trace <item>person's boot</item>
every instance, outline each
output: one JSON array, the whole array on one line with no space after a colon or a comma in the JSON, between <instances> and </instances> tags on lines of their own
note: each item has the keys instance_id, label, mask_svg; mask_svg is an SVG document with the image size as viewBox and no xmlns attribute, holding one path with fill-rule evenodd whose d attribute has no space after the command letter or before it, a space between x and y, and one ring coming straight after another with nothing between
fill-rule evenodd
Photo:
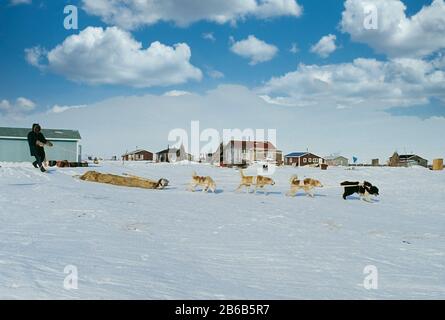
<instances>
[{"instance_id":1,"label":"person's boot","mask_svg":"<svg viewBox=\"0 0 445 320\"><path fill-rule=\"evenodd\" d=\"M35 168L39 168L38 167L37 161L36 161L32 163Z\"/></svg>"}]
</instances>

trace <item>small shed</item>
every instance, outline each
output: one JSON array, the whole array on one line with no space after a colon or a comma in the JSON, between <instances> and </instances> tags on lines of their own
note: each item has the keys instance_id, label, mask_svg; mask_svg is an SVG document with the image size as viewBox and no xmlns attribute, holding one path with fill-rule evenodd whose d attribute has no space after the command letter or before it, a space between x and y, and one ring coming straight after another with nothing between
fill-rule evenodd
<instances>
[{"instance_id":1,"label":"small shed","mask_svg":"<svg viewBox=\"0 0 445 320\"><path fill-rule=\"evenodd\" d=\"M444 167L443 163L443 159L435 159L434 158L433 163L432 169L436 171L442 171Z\"/></svg>"},{"instance_id":2,"label":"small shed","mask_svg":"<svg viewBox=\"0 0 445 320\"><path fill-rule=\"evenodd\" d=\"M183 145L179 148L167 147L169 148L160 151L156 153L156 161L159 162L175 162L187 160L188 161L192 161L193 157L185 151L185 149Z\"/></svg>"},{"instance_id":3,"label":"small shed","mask_svg":"<svg viewBox=\"0 0 445 320\"><path fill-rule=\"evenodd\" d=\"M348 158L341 156L330 156L325 158L326 162L329 166L347 166L349 165L349 161Z\"/></svg>"},{"instance_id":4,"label":"small shed","mask_svg":"<svg viewBox=\"0 0 445 320\"><path fill-rule=\"evenodd\" d=\"M45 148L46 154L46 160L51 161L61 161L66 160L72 162L81 162L81 144L80 146L81 137L79 131L75 130L55 129L42 129L42 133L46 139L52 142L54 146L50 148ZM26 128L0 127L0 161L9 162L32 162L36 159L30 156L29 145L27 140L27 136L31 129Z\"/></svg>"}]
</instances>

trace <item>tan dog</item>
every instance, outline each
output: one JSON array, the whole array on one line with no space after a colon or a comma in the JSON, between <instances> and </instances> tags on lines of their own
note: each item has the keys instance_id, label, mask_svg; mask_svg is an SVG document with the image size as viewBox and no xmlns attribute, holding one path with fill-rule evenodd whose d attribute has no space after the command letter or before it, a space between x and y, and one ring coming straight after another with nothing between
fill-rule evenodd
<instances>
[{"instance_id":1,"label":"tan dog","mask_svg":"<svg viewBox=\"0 0 445 320\"><path fill-rule=\"evenodd\" d=\"M192 180L189 186L188 190L194 192L197 186L203 187L202 188L202 192L206 192L210 190L211 192L215 193L216 189L216 185L213 179L209 176L203 177L205 176L198 176L195 171L194 173L193 171Z\"/></svg>"},{"instance_id":2,"label":"tan dog","mask_svg":"<svg viewBox=\"0 0 445 320\"><path fill-rule=\"evenodd\" d=\"M169 181L165 179L161 179L156 181L135 176L129 176L125 177L116 175L109 174L105 174L94 171L89 171L80 177L81 180L101 183L114 185L119 186L134 187L148 189L163 189L168 185Z\"/></svg>"},{"instance_id":3,"label":"tan dog","mask_svg":"<svg viewBox=\"0 0 445 320\"><path fill-rule=\"evenodd\" d=\"M267 177L261 176L245 176L243 170L240 170L241 179L241 183L235 191L239 191L244 187L246 188L247 192L250 192L250 188L255 185L255 188L253 192L257 192L258 188L264 189L267 185L274 185L275 183L272 179Z\"/></svg>"},{"instance_id":4,"label":"tan dog","mask_svg":"<svg viewBox=\"0 0 445 320\"><path fill-rule=\"evenodd\" d=\"M312 190L317 187L323 187L323 186L320 181L314 179L308 178L307 178L302 181L298 179L297 175L293 175L290 180L291 187L289 192L285 195L295 197L299 190L303 189L308 196L313 197L314 197ZM300 183L303 182L302 184Z\"/></svg>"},{"instance_id":5,"label":"tan dog","mask_svg":"<svg viewBox=\"0 0 445 320\"><path fill-rule=\"evenodd\" d=\"M247 192L250 192L250 187L254 185L255 185L255 177L253 176L245 176L243 170L240 170L241 181L239 186L238 187L235 191L237 192L239 191L244 187L246 188Z\"/></svg>"},{"instance_id":6,"label":"tan dog","mask_svg":"<svg viewBox=\"0 0 445 320\"><path fill-rule=\"evenodd\" d=\"M258 175L256 179L255 193L256 191L257 193L258 188L264 189L267 185L275 185L275 183L273 179L268 177L263 177L265 176ZM267 192L266 193L267 195Z\"/></svg>"}]
</instances>

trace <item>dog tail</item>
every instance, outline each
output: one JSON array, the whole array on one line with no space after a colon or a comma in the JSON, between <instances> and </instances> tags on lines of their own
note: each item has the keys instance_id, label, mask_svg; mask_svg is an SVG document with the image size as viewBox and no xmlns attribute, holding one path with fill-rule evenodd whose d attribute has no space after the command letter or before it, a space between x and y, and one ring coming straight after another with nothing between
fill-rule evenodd
<instances>
[{"instance_id":1,"label":"dog tail","mask_svg":"<svg viewBox=\"0 0 445 320\"><path fill-rule=\"evenodd\" d=\"M196 177L197 175L196 171L193 171L192 176L192 177Z\"/></svg>"},{"instance_id":2,"label":"dog tail","mask_svg":"<svg viewBox=\"0 0 445 320\"><path fill-rule=\"evenodd\" d=\"M289 181L291 183L296 179L298 179L298 176L296 175L292 175Z\"/></svg>"},{"instance_id":3,"label":"dog tail","mask_svg":"<svg viewBox=\"0 0 445 320\"><path fill-rule=\"evenodd\" d=\"M244 174L243 169L240 169L240 173L241 177L244 177Z\"/></svg>"},{"instance_id":4,"label":"dog tail","mask_svg":"<svg viewBox=\"0 0 445 320\"><path fill-rule=\"evenodd\" d=\"M355 186L359 185L359 182L353 182L345 181L341 183L341 186Z\"/></svg>"}]
</instances>

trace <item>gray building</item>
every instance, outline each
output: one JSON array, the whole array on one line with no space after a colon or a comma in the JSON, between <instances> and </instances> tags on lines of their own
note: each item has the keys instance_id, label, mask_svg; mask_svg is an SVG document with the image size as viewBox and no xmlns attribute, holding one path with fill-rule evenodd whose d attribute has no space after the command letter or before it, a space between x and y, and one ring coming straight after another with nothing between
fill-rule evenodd
<instances>
[{"instance_id":1,"label":"gray building","mask_svg":"<svg viewBox=\"0 0 445 320\"><path fill-rule=\"evenodd\" d=\"M156 162L174 162L183 161L185 160L192 161L192 155L188 154L185 150L184 146L182 144L179 149L177 148L173 148L169 146L167 149L160 151L156 153Z\"/></svg>"},{"instance_id":2,"label":"gray building","mask_svg":"<svg viewBox=\"0 0 445 320\"><path fill-rule=\"evenodd\" d=\"M74 130L42 129L42 132L46 139L52 142L54 146L50 148L45 148L46 154L46 160L53 160L57 161L62 160L67 160L73 162L81 161L81 148L80 143L81 137L78 131ZM0 161L7 162L31 162L35 160L30 154L27 136L31 129L29 128L18 128L0 127Z\"/></svg>"},{"instance_id":3,"label":"gray building","mask_svg":"<svg viewBox=\"0 0 445 320\"><path fill-rule=\"evenodd\" d=\"M391 158L390 156L389 162L389 166L394 167L408 167L417 165L419 166L428 167L428 160L421 157L415 154L411 154L399 155L396 151Z\"/></svg>"},{"instance_id":4,"label":"gray building","mask_svg":"<svg viewBox=\"0 0 445 320\"><path fill-rule=\"evenodd\" d=\"M326 164L328 164L330 166L347 166L349 165L349 161L346 157L340 156L330 156L325 158L326 160Z\"/></svg>"}]
</instances>

